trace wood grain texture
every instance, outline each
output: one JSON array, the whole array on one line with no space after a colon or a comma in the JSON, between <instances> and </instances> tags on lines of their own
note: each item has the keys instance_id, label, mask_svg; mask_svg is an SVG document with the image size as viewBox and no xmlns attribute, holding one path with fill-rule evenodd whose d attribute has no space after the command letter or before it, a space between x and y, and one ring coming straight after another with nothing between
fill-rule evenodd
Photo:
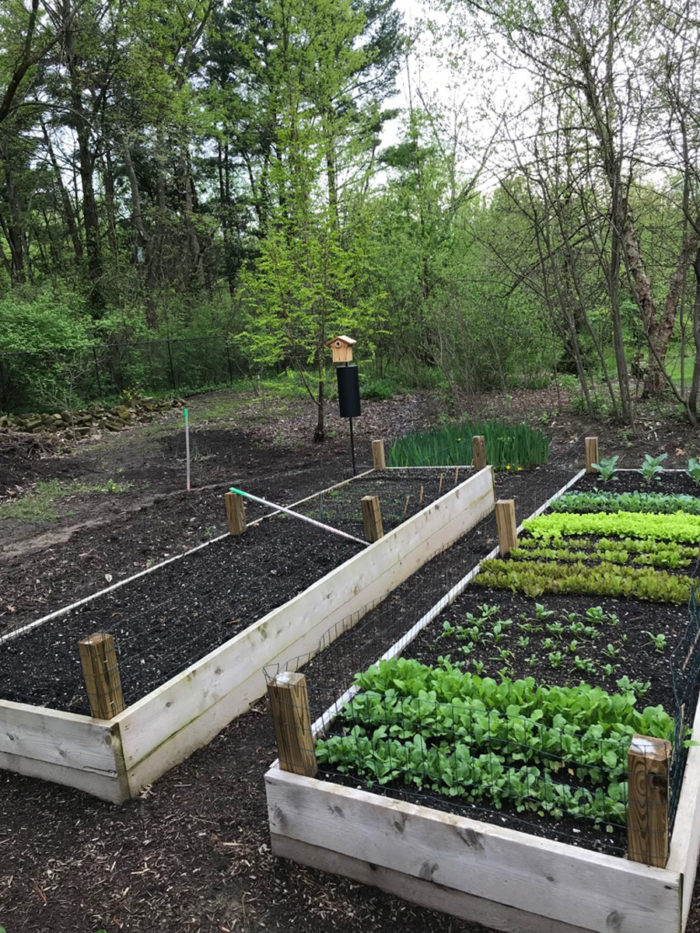
<instances>
[{"instance_id":1,"label":"wood grain texture","mask_svg":"<svg viewBox=\"0 0 700 933\"><path fill-rule=\"evenodd\" d=\"M466 921L476 922L488 928L514 933L590 933L582 927L551 920L473 895L458 891L430 881L424 880L356 858L311 845L272 833L271 846L273 854L324 871L342 875L363 884L375 887L413 903L454 916Z\"/></svg>"},{"instance_id":2,"label":"wood grain texture","mask_svg":"<svg viewBox=\"0 0 700 933\"><path fill-rule=\"evenodd\" d=\"M425 881L564 924L574 919L577 926L601 933L677 933L680 929L681 880L678 874L514 831L345 787L287 773L274 768L265 777L271 832Z\"/></svg>"},{"instance_id":3,"label":"wood grain texture","mask_svg":"<svg viewBox=\"0 0 700 933\"><path fill-rule=\"evenodd\" d=\"M386 469L385 447L385 443L383 439L377 439L372 441L373 468L380 471Z\"/></svg>"},{"instance_id":4,"label":"wood grain texture","mask_svg":"<svg viewBox=\"0 0 700 933\"><path fill-rule=\"evenodd\" d=\"M382 518L379 497L367 495L361 498L361 507L363 523L363 527L365 538L371 543L378 540L384 535Z\"/></svg>"},{"instance_id":5,"label":"wood grain texture","mask_svg":"<svg viewBox=\"0 0 700 933\"><path fill-rule=\"evenodd\" d=\"M485 436L480 435L476 435L472 437L473 457L474 468L478 470L485 468L487 464L485 444Z\"/></svg>"},{"instance_id":6,"label":"wood grain texture","mask_svg":"<svg viewBox=\"0 0 700 933\"><path fill-rule=\"evenodd\" d=\"M514 500L500 500L496 502L495 506L499 552L501 556L506 556L512 548L517 547L518 541L516 528L515 505Z\"/></svg>"},{"instance_id":7,"label":"wood grain texture","mask_svg":"<svg viewBox=\"0 0 700 933\"><path fill-rule=\"evenodd\" d=\"M597 437L586 437L584 442L585 446L585 469L586 473L592 473L598 471L594 468L594 464L599 463L599 446Z\"/></svg>"},{"instance_id":8,"label":"wood grain texture","mask_svg":"<svg viewBox=\"0 0 700 933\"><path fill-rule=\"evenodd\" d=\"M245 505L242 496L232 492L227 492L224 497L225 501L228 529L231 535L238 536L245 532L246 526Z\"/></svg>"},{"instance_id":9,"label":"wood grain texture","mask_svg":"<svg viewBox=\"0 0 700 933\"><path fill-rule=\"evenodd\" d=\"M110 633L96 633L79 641L79 652L87 694L92 716L97 719L111 719L124 709L124 703L114 639Z\"/></svg>"},{"instance_id":10,"label":"wood grain texture","mask_svg":"<svg viewBox=\"0 0 700 933\"><path fill-rule=\"evenodd\" d=\"M119 803L128 796L126 780L117 727L111 723L96 722L90 717L0 700L0 767L22 774L78 788L106 800Z\"/></svg>"},{"instance_id":11,"label":"wood grain texture","mask_svg":"<svg viewBox=\"0 0 700 933\"><path fill-rule=\"evenodd\" d=\"M632 738L628 754L628 856L631 860L658 867L665 867L668 856L668 828L669 772L671 753L671 742L662 739L638 735Z\"/></svg>"},{"instance_id":12,"label":"wood grain texture","mask_svg":"<svg viewBox=\"0 0 700 933\"><path fill-rule=\"evenodd\" d=\"M268 684L268 693L279 758L280 766L283 770L314 778L318 770L311 725L309 702L305 675L300 673L283 672Z\"/></svg>"}]
</instances>

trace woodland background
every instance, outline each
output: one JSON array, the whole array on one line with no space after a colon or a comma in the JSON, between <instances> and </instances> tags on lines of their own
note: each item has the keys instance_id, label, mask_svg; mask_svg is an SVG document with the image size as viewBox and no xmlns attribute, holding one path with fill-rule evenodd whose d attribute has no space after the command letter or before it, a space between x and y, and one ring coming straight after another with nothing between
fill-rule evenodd
<instances>
[{"instance_id":1,"label":"woodland background","mask_svg":"<svg viewBox=\"0 0 700 933\"><path fill-rule=\"evenodd\" d=\"M445 392L575 385L581 412L634 422L637 397L672 397L679 415L697 424L700 381L700 9L698 0L436 0L421 25L407 29L392 0L45 0L6 0L0 13L0 408L10 411L71 407L112 393L138 394L175 381L179 390L276 375L290 390L309 394L318 408L317 439L323 439L323 401L332 387L326 341L339 332L356 337L364 394L385 397L403 389L434 387ZM417 58L428 49L448 76L440 94L415 80ZM408 105L399 111L391 106L400 69L408 83Z\"/></svg>"}]
</instances>

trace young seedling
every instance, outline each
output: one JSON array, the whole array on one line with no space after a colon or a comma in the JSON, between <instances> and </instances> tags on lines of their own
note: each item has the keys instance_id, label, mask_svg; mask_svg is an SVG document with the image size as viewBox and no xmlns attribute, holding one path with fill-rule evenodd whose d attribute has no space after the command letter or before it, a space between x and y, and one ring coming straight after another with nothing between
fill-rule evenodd
<instances>
[{"instance_id":1,"label":"young seedling","mask_svg":"<svg viewBox=\"0 0 700 933\"><path fill-rule=\"evenodd\" d=\"M599 625L603 624L605 617L602 607L597 606L595 607L590 607L586 610L585 615L587 621Z\"/></svg>"},{"instance_id":2,"label":"young seedling","mask_svg":"<svg viewBox=\"0 0 700 933\"><path fill-rule=\"evenodd\" d=\"M454 635L456 631L455 627L447 620L443 622L443 630L440 637L448 637Z\"/></svg>"},{"instance_id":3,"label":"young seedling","mask_svg":"<svg viewBox=\"0 0 700 933\"><path fill-rule=\"evenodd\" d=\"M601 669L605 676L609 677L613 675L615 671L619 666L619 664L614 664L609 662L604 664Z\"/></svg>"},{"instance_id":4,"label":"young seedling","mask_svg":"<svg viewBox=\"0 0 700 933\"><path fill-rule=\"evenodd\" d=\"M575 655L581 645L576 639L572 639L568 646L568 650Z\"/></svg>"},{"instance_id":5,"label":"young seedling","mask_svg":"<svg viewBox=\"0 0 700 933\"><path fill-rule=\"evenodd\" d=\"M602 653L607 657L614 660L619 656L619 650L611 643L607 643L606 648L602 649Z\"/></svg>"},{"instance_id":6,"label":"young seedling","mask_svg":"<svg viewBox=\"0 0 700 933\"><path fill-rule=\"evenodd\" d=\"M582 658L577 655L574 659L574 664L576 668L590 675L594 674L596 669L595 663L590 659Z\"/></svg>"},{"instance_id":7,"label":"young seedling","mask_svg":"<svg viewBox=\"0 0 700 933\"><path fill-rule=\"evenodd\" d=\"M543 639L542 645L544 650L549 650L554 648L555 643L553 638L550 637Z\"/></svg>"},{"instance_id":8,"label":"young seedling","mask_svg":"<svg viewBox=\"0 0 700 933\"><path fill-rule=\"evenodd\" d=\"M563 635L564 631L564 627L562 623L557 621L546 625L546 628L549 634L553 635L559 638Z\"/></svg>"},{"instance_id":9,"label":"young seedling","mask_svg":"<svg viewBox=\"0 0 700 933\"><path fill-rule=\"evenodd\" d=\"M551 666L553 669L557 669L561 664L563 659L563 655L561 651L553 651L548 654L548 658Z\"/></svg>"},{"instance_id":10,"label":"young seedling","mask_svg":"<svg viewBox=\"0 0 700 933\"><path fill-rule=\"evenodd\" d=\"M555 614L553 610L546 610L542 604L535 602L535 615L538 620L543 621L551 617Z\"/></svg>"},{"instance_id":11,"label":"young seedling","mask_svg":"<svg viewBox=\"0 0 700 933\"><path fill-rule=\"evenodd\" d=\"M642 475L647 483L651 483L657 476L663 472L663 468L661 465L668 455L665 453L654 458L647 454L645 456L639 471Z\"/></svg>"},{"instance_id":12,"label":"young seedling","mask_svg":"<svg viewBox=\"0 0 700 933\"><path fill-rule=\"evenodd\" d=\"M666 635L663 632L655 635L648 631L645 633L650 637L650 641L653 645L656 652L663 654L668 643Z\"/></svg>"},{"instance_id":13,"label":"young seedling","mask_svg":"<svg viewBox=\"0 0 700 933\"><path fill-rule=\"evenodd\" d=\"M610 458L601 458L599 462L592 464L593 467L598 473L602 482L605 483L613 479L616 471L617 462L619 461L619 454Z\"/></svg>"}]
</instances>

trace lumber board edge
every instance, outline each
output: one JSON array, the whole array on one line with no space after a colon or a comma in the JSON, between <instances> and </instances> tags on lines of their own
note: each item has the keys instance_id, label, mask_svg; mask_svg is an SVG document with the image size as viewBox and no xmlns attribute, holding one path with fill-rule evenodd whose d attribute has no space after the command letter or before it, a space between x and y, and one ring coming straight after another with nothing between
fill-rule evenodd
<instances>
[{"instance_id":1,"label":"lumber board edge","mask_svg":"<svg viewBox=\"0 0 700 933\"><path fill-rule=\"evenodd\" d=\"M438 911L508 933L591 933L582 927L558 922L451 888L447 887L330 850L272 833L271 846L273 855L306 865L318 870L347 877L362 884L373 887L425 908Z\"/></svg>"},{"instance_id":2,"label":"lumber board edge","mask_svg":"<svg viewBox=\"0 0 700 933\"><path fill-rule=\"evenodd\" d=\"M679 873L647 866L499 826L335 784L271 769L265 776L271 833L362 861L509 907L562 924L575 917L577 925L597 933L652 933L680 931L681 879Z\"/></svg>"}]
</instances>

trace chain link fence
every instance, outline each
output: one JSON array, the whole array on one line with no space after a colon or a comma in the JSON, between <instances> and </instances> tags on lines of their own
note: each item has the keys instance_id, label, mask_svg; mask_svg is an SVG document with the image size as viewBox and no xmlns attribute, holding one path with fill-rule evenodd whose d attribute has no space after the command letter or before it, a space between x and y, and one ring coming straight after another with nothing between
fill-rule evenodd
<instances>
[{"instance_id":1,"label":"chain link fence","mask_svg":"<svg viewBox=\"0 0 700 933\"><path fill-rule=\"evenodd\" d=\"M136 395L161 394L182 394L207 386L228 385L249 374L245 359L223 334L214 336L145 340L26 352L0 352L0 410L16 413L52 410L80 407L96 400L111 401L126 392Z\"/></svg>"}]
</instances>

